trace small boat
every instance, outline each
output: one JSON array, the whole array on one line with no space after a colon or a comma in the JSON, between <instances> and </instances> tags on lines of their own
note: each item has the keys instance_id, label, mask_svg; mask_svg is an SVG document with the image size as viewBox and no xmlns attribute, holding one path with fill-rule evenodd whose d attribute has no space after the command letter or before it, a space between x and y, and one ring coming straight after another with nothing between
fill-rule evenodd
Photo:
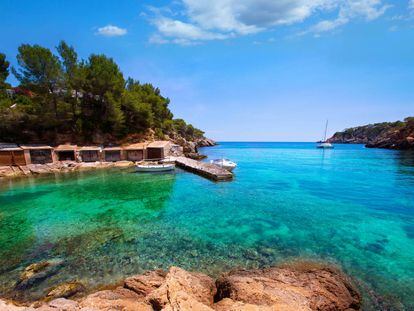
<instances>
[{"instance_id":1,"label":"small boat","mask_svg":"<svg viewBox=\"0 0 414 311\"><path fill-rule=\"evenodd\" d=\"M333 149L334 147L331 143L327 142L321 142L323 143L319 143L317 146L317 148L322 149Z\"/></svg>"},{"instance_id":2,"label":"small boat","mask_svg":"<svg viewBox=\"0 0 414 311\"><path fill-rule=\"evenodd\" d=\"M236 163L231 161L227 159L214 159L216 160L211 160L210 163L223 168L229 171L231 171L235 169L237 165Z\"/></svg>"},{"instance_id":3,"label":"small boat","mask_svg":"<svg viewBox=\"0 0 414 311\"><path fill-rule=\"evenodd\" d=\"M175 164L170 164L137 164L136 167L136 171L139 172L158 172L173 171L175 168Z\"/></svg>"},{"instance_id":4,"label":"small boat","mask_svg":"<svg viewBox=\"0 0 414 311\"><path fill-rule=\"evenodd\" d=\"M322 149L332 149L334 148L333 144L329 143L326 139L328 125L328 121L327 119L326 124L324 136L324 138L323 140L318 142L317 147L317 148Z\"/></svg>"}]
</instances>

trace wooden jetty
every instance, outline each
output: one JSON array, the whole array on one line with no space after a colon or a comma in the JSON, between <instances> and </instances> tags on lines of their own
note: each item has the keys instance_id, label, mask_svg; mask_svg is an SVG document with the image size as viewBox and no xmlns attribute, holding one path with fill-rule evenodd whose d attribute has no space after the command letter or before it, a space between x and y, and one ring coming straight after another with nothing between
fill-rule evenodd
<instances>
[{"instance_id":1,"label":"wooden jetty","mask_svg":"<svg viewBox=\"0 0 414 311\"><path fill-rule=\"evenodd\" d=\"M233 179L233 174L229 171L225 169L209 163L197 161L189 158L183 157L175 157L170 160L175 161L176 165L184 169L205 177L206 177L215 181L227 181Z\"/></svg>"}]
</instances>

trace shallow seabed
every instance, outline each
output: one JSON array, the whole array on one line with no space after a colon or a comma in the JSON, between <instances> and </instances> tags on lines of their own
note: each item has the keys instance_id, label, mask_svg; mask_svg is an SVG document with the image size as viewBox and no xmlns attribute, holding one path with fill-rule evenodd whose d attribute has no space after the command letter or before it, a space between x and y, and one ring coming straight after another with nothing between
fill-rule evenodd
<instances>
[{"instance_id":1,"label":"shallow seabed","mask_svg":"<svg viewBox=\"0 0 414 311\"><path fill-rule=\"evenodd\" d=\"M15 295L14 286L22 269L31 263L59 257L66 262L58 273L29 289L17 293L20 299L32 299L42 296L53 286L65 281L79 280L91 288L118 281L126 276L150 269L165 268L174 265L215 275L234 267L259 267L275 264L296 257L330 261L340 265L355 278L364 291L372 290L395 309L414 310L414 153L366 148L360 145L337 145L334 150L317 150L313 144L301 143L224 143L218 146L201 150L212 158L227 157L237 162L236 177L233 182L215 183L196 175L179 170L174 174L138 174L130 170L101 170L93 172L63 174L27 179L0 181L0 295ZM372 302L367 300L365 304L367 309Z\"/></svg>"}]
</instances>

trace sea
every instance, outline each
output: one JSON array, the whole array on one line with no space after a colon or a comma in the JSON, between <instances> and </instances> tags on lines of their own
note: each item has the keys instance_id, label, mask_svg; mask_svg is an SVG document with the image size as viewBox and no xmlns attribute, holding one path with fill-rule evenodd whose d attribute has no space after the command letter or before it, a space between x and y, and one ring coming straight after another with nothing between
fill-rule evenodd
<instances>
[{"instance_id":1,"label":"sea","mask_svg":"<svg viewBox=\"0 0 414 311\"><path fill-rule=\"evenodd\" d=\"M201 148L200 152L208 156L205 161L218 158L227 158L237 163L234 180L229 182L215 182L177 168L173 173L136 173L133 168L68 173L0 181L0 297L12 297L19 300L30 300L42 297L54 286L64 282L78 280L91 290L109 284L115 284L127 276L154 269L167 269L172 265L214 276L234 268L262 268L293 261L320 261L339 267L352 278L364 297L363 310L414 310L414 152L366 148L362 145L337 145L331 150L317 149L314 143L235 142L223 142L214 147ZM24 268L31 264L47 260L60 260L64 262L55 273L25 289L16 289L16 283Z\"/></svg>"}]
</instances>

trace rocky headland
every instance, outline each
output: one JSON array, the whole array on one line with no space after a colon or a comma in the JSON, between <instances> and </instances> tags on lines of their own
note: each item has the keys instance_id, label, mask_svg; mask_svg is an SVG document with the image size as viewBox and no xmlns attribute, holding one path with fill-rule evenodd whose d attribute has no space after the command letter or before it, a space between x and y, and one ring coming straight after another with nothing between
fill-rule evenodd
<instances>
[{"instance_id":1,"label":"rocky headland","mask_svg":"<svg viewBox=\"0 0 414 311\"><path fill-rule=\"evenodd\" d=\"M410 149L414 149L414 117L410 117L402 121L371 124L347 129L341 132L335 133L332 137L327 140L331 143L364 144L370 148L376 148L397 149L401 150Z\"/></svg>"},{"instance_id":2,"label":"rocky headland","mask_svg":"<svg viewBox=\"0 0 414 311\"><path fill-rule=\"evenodd\" d=\"M338 269L321 264L304 262L287 265L263 269L248 270L240 269L231 271L223 274L215 280L205 274L194 272L189 272L177 267L172 267L167 271L157 270L126 278L119 286L86 295L82 295L86 289L80 283L75 281L63 284L51 289L48 295L41 300L24 305L18 305L10 301L0 300L0 310L7 311L29 310L34 311L88 311L107 310L152 311L156 310L181 311L189 310L204 311L223 311L227 310L240 311L254 311L279 310L284 311L339 310L349 311L361 309L361 297L352 281ZM53 270L54 265L40 264L26 268L16 286L21 286L23 281L28 287L32 282L41 281L45 274L44 269Z\"/></svg>"}]
</instances>

